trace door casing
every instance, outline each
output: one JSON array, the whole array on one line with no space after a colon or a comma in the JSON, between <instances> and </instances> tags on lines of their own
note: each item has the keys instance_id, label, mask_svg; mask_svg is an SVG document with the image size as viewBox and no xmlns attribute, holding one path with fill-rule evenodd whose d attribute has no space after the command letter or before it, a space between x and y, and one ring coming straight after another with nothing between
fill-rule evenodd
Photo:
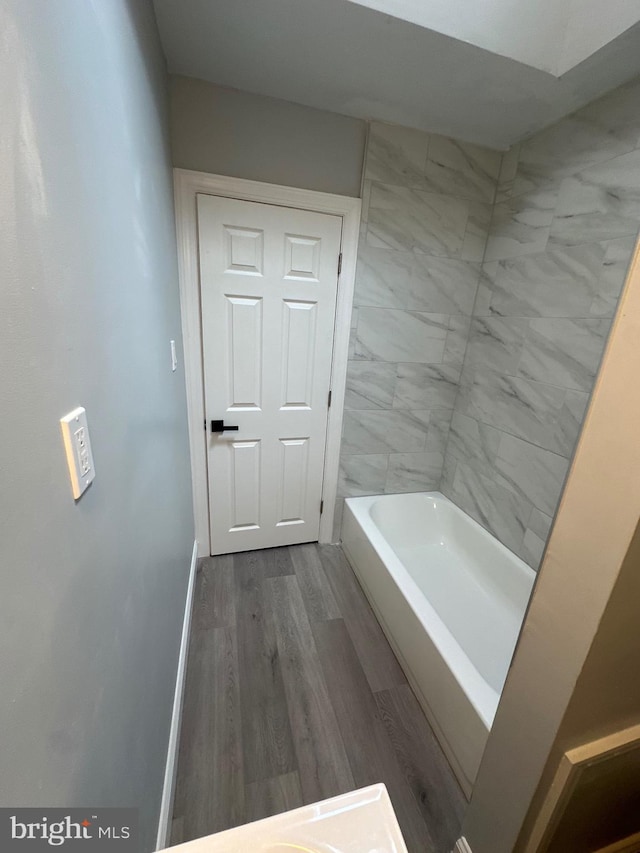
<instances>
[{"instance_id":1,"label":"door casing","mask_svg":"<svg viewBox=\"0 0 640 853\"><path fill-rule=\"evenodd\" d=\"M201 325L200 306L196 195L202 193L249 201L260 202L341 216L343 221L342 244L342 264L338 284L334 341L331 370L331 406L329 410L325 454L322 498L324 505L320 526L319 542L331 543L338 481L339 461L351 319L361 207L361 199L181 169L174 169L174 183L183 345L190 449L195 530L199 557L211 554L207 469Z\"/></svg>"}]
</instances>

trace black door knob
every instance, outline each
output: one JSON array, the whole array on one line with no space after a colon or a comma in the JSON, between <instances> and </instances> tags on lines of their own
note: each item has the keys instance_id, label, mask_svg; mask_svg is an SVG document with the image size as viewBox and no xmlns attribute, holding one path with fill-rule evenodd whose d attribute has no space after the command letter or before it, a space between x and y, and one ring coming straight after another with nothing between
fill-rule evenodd
<instances>
[{"instance_id":1,"label":"black door knob","mask_svg":"<svg viewBox=\"0 0 640 853\"><path fill-rule=\"evenodd\" d=\"M212 433L219 433L225 431L236 431L240 428L236 425L225 425L223 420L211 420L211 429Z\"/></svg>"}]
</instances>

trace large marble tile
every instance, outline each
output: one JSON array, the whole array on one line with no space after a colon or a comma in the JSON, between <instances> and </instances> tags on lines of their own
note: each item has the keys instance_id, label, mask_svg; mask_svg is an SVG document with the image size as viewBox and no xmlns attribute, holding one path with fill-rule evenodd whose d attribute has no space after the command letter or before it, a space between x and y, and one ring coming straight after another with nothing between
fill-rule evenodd
<instances>
[{"instance_id":1,"label":"large marble tile","mask_svg":"<svg viewBox=\"0 0 640 853\"><path fill-rule=\"evenodd\" d=\"M448 329L443 356L443 362L454 367L461 368L463 364L469 333L471 318L463 315L451 315L449 318Z\"/></svg>"},{"instance_id":2,"label":"large marble tile","mask_svg":"<svg viewBox=\"0 0 640 853\"><path fill-rule=\"evenodd\" d=\"M439 489L443 494L455 503L453 495L453 483L454 483L458 460L453 456L447 453L444 458Z\"/></svg>"},{"instance_id":3,"label":"large marble tile","mask_svg":"<svg viewBox=\"0 0 640 853\"><path fill-rule=\"evenodd\" d=\"M633 150L640 144L640 84L636 79L586 106L523 143L520 152L520 164L530 173L554 178L565 177L585 168L611 159Z\"/></svg>"},{"instance_id":4,"label":"large marble tile","mask_svg":"<svg viewBox=\"0 0 640 853\"><path fill-rule=\"evenodd\" d=\"M630 146L627 150L640 147L640 78L636 77L582 108L575 115L580 115L586 120L598 125L610 136Z\"/></svg>"},{"instance_id":5,"label":"large marble tile","mask_svg":"<svg viewBox=\"0 0 640 853\"><path fill-rule=\"evenodd\" d=\"M363 307L359 309L359 317L355 350L356 358L380 361L397 362L440 363L443 359L448 330L449 318L445 315Z\"/></svg>"},{"instance_id":6,"label":"large marble tile","mask_svg":"<svg viewBox=\"0 0 640 853\"><path fill-rule=\"evenodd\" d=\"M581 430L590 398L590 392L567 390L565 398L558 421L558 427L560 431L560 439L558 452L570 459L572 458L579 434Z\"/></svg>"},{"instance_id":7,"label":"large marble tile","mask_svg":"<svg viewBox=\"0 0 640 853\"><path fill-rule=\"evenodd\" d=\"M529 328L529 320L520 318L476 317L472 321L467 350L467 356L472 364L477 364L492 370L512 375L516 374Z\"/></svg>"},{"instance_id":8,"label":"large marble tile","mask_svg":"<svg viewBox=\"0 0 640 853\"><path fill-rule=\"evenodd\" d=\"M560 179L543 171L538 171L528 163L521 161L519 157L515 176L511 184L511 191L509 197L513 199L524 195L549 191L557 191L558 183Z\"/></svg>"},{"instance_id":9,"label":"large marble tile","mask_svg":"<svg viewBox=\"0 0 640 853\"><path fill-rule=\"evenodd\" d=\"M627 116L628 121L620 121L617 127L612 127L611 112L603 102L599 107L596 102L542 131L520 145L519 166L531 174L554 178L568 177L583 169L611 159L633 150L636 146L639 134L637 116ZM636 99L635 113L640 109L640 100Z\"/></svg>"},{"instance_id":10,"label":"large marble tile","mask_svg":"<svg viewBox=\"0 0 640 853\"><path fill-rule=\"evenodd\" d=\"M578 394L582 392L568 392L561 388L517 377L502 375L482 368L478 368L463 376L456 405L460 413L564 456L569 456L572 452L580 425L576 415L584 401L574 398L569 399L568 394Z\"/></svg>"},{"instance_id":11,"label":"large marble tile","mask_svg":"<svg viewBox=\"0 0 640 853\"><path fill-rule=\"evenodd\" d=\"M365 162L364 175L366 179L388 184L395 184L408 187L422 186L424 182L424 174L430 135L421 131L403 127L372 122L370 126Z\"/></svg>"},{"instance_id":12,"label":"large marble tile","mask_svg":"<svg viewBox=\"0 0 640 853\"><path fill-rule=\"evenodd\" d=\"M591 391L610 329L610 319L541 318L529 320L529 328L517 373L528 379L560 386L567 389Z\"/></svg>"},{"instance_id":13,"label":"large marble tile","mask_svg":"<svg viewBox=\"0 0 640 853\"><path fill-rule=\"evenodd\" d=\"M362 186L361 209L361 220L359 234L360 245L365 241L366 237L368 218L368 214L370 203L371 193L373 182L370 180L363 180Z\"/></svg>"},{"instance_id":14,"label":"large marble tile","mask_svg":"<svg viewBox=\"0 0 640 853\"><path fill-rule=\"evenodd\" d=\"M539 538L546 542L549 535L552 522L552 516L546 514L536 507L535 506L528 522L528 528ZM556 509L554 506L554 514Z\"/></svg>"},{"instance_id":15,"label":"large marble tile","mask_svg":"<svg viewBox=\"0 0 640 853\"><path fill-rule=\"evenodd\" d=\"M636 241L635 235L603 243L605 254L601 273L589 313L594 316L603 317L613 317L625 282Z\"/></svg>"},{"instance_id":16,"label":"large marble tile","mask_svg":"<svg viewBox=\"0 0 640 853\"><path fill-rule=\"evenodd\" d=\"M516 176L519 159L520 145L516 144L507 151L503 153L498 178L495 200L496 204L506 200L513 195L513 187Z\"/></svg>"},{"instance_id":17,"label":"large marble tile","mask_svg":"<svg viewBox=\"0 0 640 853\"><path fill-rule=\"evenodd\" d=\"M383 493L387 474L388 460L388 454L359 454L348 456L342 456L340 463L338 490L343 497L359 496Z\"/></svg>"},{"instance_id":18,"label":"large marble tile","mask_svg":"<svg viewBox=\"0 0 640 853\"><path fill-rule=\"evenodd\" d=\"M345 398L345 409L388 409L393 406L396 381L396 365L382 362L362 361L352 361L348 363Z\"/></svg>"},{"instance_id":19,"label":"large marble tile","mask_svg":"<svg viewBox=\"0 0 640 853\"><path fill-rule=\"evenodd\" d=\"M435 408L428 411L429 417L427 434L425 446L426 451L438 452L444 456L448 440L452 415L452 409L446 408ZM414 411L415 416L420 414Z\"/></svg>"},{"instance_id":20,"label":"large marble tile","mask_svg":"<svg viewBox=\"0 0 640 853\"><path fill-rule=\"evenodd\" d=\"M348 352L348 360L352 360L356 359L355 349L356 345L357 335L357 319L356 323L352 326L350 330Z\"/></svg>"},{"instance_id":21,"label":"large marble tile","mask_svg":"<svg viewBox=\"0 0 640 853\"><path fill-rule=\"evenodd\" d=\"M552 518L534 507L526 529L523 541L523 559L536 570L538 569L542 559L547 541L549 536Z\"/></svg>"},{"instance_id":22,"label":"large marble tile","mask_svg":"<svg viewBox=\"0 0 640 853\"><path fill-rule=\"evenodd\" d=\"M523 560L537 572L544 553L546 542L535 534L531 529L527 529L524 535L522 545L522 550L520 555Z\"/></svg>"},{"instance_id":23,"label":"large marble tile","mask_svg":"<svg viewBox=\"0 0 640 853\"><path fill-rule=\"evenodd\" d=\"M455 140L447 137L431 135L426 166L427 187L431 190L468 199L493 203L501 159L500 152Z\"/></svg>"},{"instance_id":24,"label":"large marble tile","mask_svg":"<svg viewBox=\"0 0 640 853\"><path fill-rule=\"evenodd\" d=\"M409 412L412 418L417 422L421 423L424 429L426 434L430 425L430 422L433 410L427 409L414 409Z\"/></svg>"},{"instance_id":25,"label":"large marble tile","mask_svg":"<svg viewBox=\"0 0 640 853\"><path fill-rule=\"evenodd\" d=\"M490 291L488 304L483 312L501 316L540 317L588 317L594 300L600 288L606 249L603 244L596 243L573 247L549 246L545 252L484 264L482 284L486 284Z\"/></svg>"},{"instance_id":26,"label":"large marble tile","mask_svg":"<svg viewBox=\"0 0 640 853\"><path fill-rule=\"evenodd\" d=\"M557 206L550 233L551 241L565 245L574 245L590 242L608 240L637 234L640 220L640 149L584 170L561 182Z\"/></svg>"},{"instance_id":27,"label":"large marble tile","mask_svg":"<svg viewBox=\"0 0 640 853\"><path fill-rule=\"evenodd\" d=\"M453 257L460 256L469 214L469 204L462 199L382 184L373 184L370 199L367 229L367 244L376 247Z\"/></svg>"},{"instance_id":28,"label":"large marble tile","mask_svg":"<svg viewBox=\"0 0 640 853\"><path fill-rule=\"evenodd\" d=\"M406 307L413 310L451 314L471 314L473 307L480 270L480 265L462 260L425 255L415 255L413 268L408 290Z\"/></svg>"},{"instance_id":29,"label":"large marble tile","mask_svg":"<svg viewBox=\"0 0 640 853\"><path fill-rule=\"evenodd\" d=\"M517 157L503 159L503 165L510 159L507 169L511 174L499 177L498 201L503 200L505 193L513 196L558 185L559 180L584 169L607 161L634 150L640 145L640 87L636 79L632 84L623 86L600 99L589 104L563 120L539 133L519 146Z\"/></svg>"},{"instance_id":30,"label":"large marble tile","mask_svg":"<svg viewBox=\"0 0 640 853\"><path fill-rule=\"evenodd\" d=\"M344 418L342 453L344 457L353 454L381 454L397 452L416 452L425 450L428 422L424 416L416 416L413 412L399 410L381 411L362 411L346 411Z\"/></svg>"},{"instance_id":31,"label":"large marble tile","mask_svg":"<svg viewBox=\"0 0 640 853\"><path fill-rule=\"evenodd\" d=\"M492 309L492 303L494 288L494 282L497 276L498 267L500 262L496 261L482 263L473 310L473 316L479 317L488 316L493 316L495 312Z\"/></svg>"},{"instance_id":32,"label":"large marble tile","mask_svg":"<svg viewBox=\"0 0 640 853\"><path fill-rule=\"evenodd\" d=\"M386 249L373 248L361 241L358 252L354 298L355 306L369 306L389 308L406 308L412 275L414 268L414 255L409 252L399 252Z\"/></svg>"},{"instance_id":33,"label":"large marble tile","mask_svg":"<svg viewBox=\"0 0 640 853\"><path fill-rule=\"evenodd\" d=\"M469 202L467 225L460 253L460 257L468 261L483 262L492 219L492 205L480 202Z\"/></svg>"},{"instance_id":34,"label":"large marble tile","mask_svg":"<svg viewBox=\"0 0 640 853\"><path fill-rule=\"evenodd\" d=\"M443 460L442 453L434 452L426 452L422 453L403 453L390 455L385 488L385 493L394 493L426 491L438 488L440 482Z\"/></svg>"},{"instance_id":35,"label":"large marble tile","mask_svg":"<svg viewBox=\"0 0 640 853\"><path fill-rule=\"evenodd\" d=\"M457 459L468 464L473 464L477 471L488 477L494 476L495 468L495 461L502 433L498 430L479 421L454 411L451 421L445 457Z\"/></svg>"},{"instance_id":36,"label":"large marble tile","mask_svg":"<svg viewBox=\"0 0 640 853\"><path fill-rule=\"evenodd\" d=\"M397 367L397 376L393 401L393 407L403 409L427 409L435 407L453 408L458 388L458 383L460 372L457 367L445 364L433 365L426 365L411 363L399 363Z\"/></svg>"},{"instance_id":37,"label":"large marble tile","mask_svg":"<svg viewBox=\"0 0 640 853\"><path fill-rule=\"evenodd\" d=\"M495 462L497 482L529 500L536 507L549 515L553 514L560 496L569 463L566 458L508 434L502 434Z\"/></svg>"},{"instance_id":38,"label":"large marble tile","mask_svg":"<svg viewBox=\"0 0 640 853\"><path fill-rule=\"evenodd\" d=\"M458 461L452 489L453 499L462 509L474 518L508 548L522 556L522 545L528 519L531 513L532 505L530 501L514 492L477 472L472 465Z\"/></svg>"},{"instance_id":39,"label":"large marble tile","mask_svg":"<svg viewBox=\"0 0 640 853\"><path fill-rule=\"evenodd\" d=\"M505 259L540 252L545 249L549 235L557 199L557 194L552 191L541 191L526 194L495 205L489 236L484 257L486 261Z\"/></svg>"}]
</instances>

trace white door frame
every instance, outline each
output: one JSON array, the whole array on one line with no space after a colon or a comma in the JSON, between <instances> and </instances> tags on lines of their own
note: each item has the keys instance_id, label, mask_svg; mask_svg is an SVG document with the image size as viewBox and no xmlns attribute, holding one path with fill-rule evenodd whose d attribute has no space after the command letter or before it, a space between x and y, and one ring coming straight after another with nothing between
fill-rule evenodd
<instances>
[{"instance_id":1,"label":"white door frame","mask_svg":"<svg viewBox=\"0 0 640 853\"><path fill-rule=\"evenodd\" d=\"M174 169L174 183L182 326L195 525L199 556L207 556L211 553L208 493L202 348L196 202L196 194L202 193L255 202L260 202L341 216L343 221L342 242L342 266L338 284L335 326L331 373L331 405L328 416L322 497L324 508L320 523L319 542L331 543L338 481L339 461L351 319L361 207L361 199L181 169Z\"/></svg>"}]
</instances>

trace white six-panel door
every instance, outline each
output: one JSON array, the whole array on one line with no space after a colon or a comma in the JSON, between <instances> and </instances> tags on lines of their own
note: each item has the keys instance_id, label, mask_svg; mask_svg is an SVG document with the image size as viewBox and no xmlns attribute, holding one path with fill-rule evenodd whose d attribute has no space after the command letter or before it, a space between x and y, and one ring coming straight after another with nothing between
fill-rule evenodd
<instances>
[{"instance_id":1,"label":"white six-panel door","mask_svg":"<svg viewBox=\"0 0 640 853\"><path fill-rule=\"evenodd\" d=\"M200 264L204 383L212 553L216 554L313 541L318 537L342 219L337 216L201 194L197 196ZM211 420L223 420L225 426L238 426L237 431L211 432Z\"/></svg>"}]
</instances>

